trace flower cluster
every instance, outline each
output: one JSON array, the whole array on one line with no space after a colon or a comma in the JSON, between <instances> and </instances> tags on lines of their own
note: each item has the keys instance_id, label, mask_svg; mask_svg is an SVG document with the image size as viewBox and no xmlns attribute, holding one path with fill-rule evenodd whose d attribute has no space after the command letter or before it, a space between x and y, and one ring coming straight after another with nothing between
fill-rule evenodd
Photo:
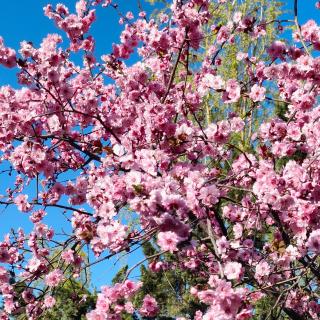
<instances>
[{"instance_id":1,"label":"flower cluster","mask_svg":"<svg viewBox=\"0 0 320 320\"><path fill-rule=\"evenodd\" d=\"M94 309L86 315L89 320L121 319L128 314L152 318L162 313L161 304L143 283L129 280L131 270L142 264L152 272L161 274L167 270L180 270L200 281L193 286L187 285L192 303L200 308L191 315L182 314L180 318L235 320L251 319L255 314L257 304L272 300L276 303L273 309L293 319L320 319L319 310L320 196L320 131L319 82L320 58L313 52L320 49L319 26L312 19L300 27L294 24L293 41L285 41L279 36L259 54L260 43L268 43L270 27L281 31L282 20L264 21L256 11L234 8L224 0L175 0L157 19L147 19L145 12L121 14L121 23L125 23L118 43L114 43L111 54L95 56L95 40L89 32L99 10L120 10L115 1L92 1L78 0L73 13L63 4L45 6L45 13L68 36L68 50L61 45L63 37L56 34L47 35L38 49L26 41L21 42L19 55L0 40L0 64L9 68L18 66L19 90L4 85L0 89L0 163L8 168L0 173L13 178L1 198L0 204L15 206L30 218L32 230L12 230L0 244L0 289L4 307L0 319L9 319L24 310L30 320L37 319L57 302L53 293L72 278L79 278L94 263L107 263L108 259L122 252L133 253L148 241L156 251L129 269L122 282L102 287ZM45 216L62 212L72 231L59 233L46 223ZM97 260L87 261L80 250L85 246L91 249ZM84 54L81 68L73 61L70 52ZM133 54L138 57L135 63L127 62ZM234 57L233 64L227 59L232 53ZM23 290L18 289L20 283L27 284ZM229 13L219 16L216 11Z\"/></svg>"}]
</instances>

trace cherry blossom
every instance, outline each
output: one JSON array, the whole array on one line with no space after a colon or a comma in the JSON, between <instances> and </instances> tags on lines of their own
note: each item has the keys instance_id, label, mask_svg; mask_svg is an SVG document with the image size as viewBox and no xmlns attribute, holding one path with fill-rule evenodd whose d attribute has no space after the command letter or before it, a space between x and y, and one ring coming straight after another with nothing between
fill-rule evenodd
<instances>
[{"instance_id":1,"label":"cherry blossom","mask_svg":"<svg viewBox=\"0 0 320 320\"><path fill-rule=\"evenodd\" d=\"M251 91L249 95L251 99L255 102L260 102L264 100L265 99L265 95L266 89L263 87L259 87L259 86L255 84L251 89Z\"/></svg>"},{"instance_id":2,"label":"cherry blossom","mask_svg":"<svg viewBox=\"0 0 320 320\"><path fill-rule=\"evenodd\" d=\"M155 317L158 311L158 306L156 301L152 296L148 295L146 295L143 300L143 303L139 311L143 316L150 317Z\"/></svg>"},{"instance_id":3,"label":"cherry blossom","mask_svg":"<svg viewBox=\"0 0 320 320\"><path fill-rule=\"evenodd\" d=\"M51 287L55 287L59 285L63 279L63 274L61 270L57 269L50 272L50 273L46 275L45 279L45 283L49 286Z\"/></svg>"},{"instance_id":4,"label":"cherry blossom","mask_svg":"<svg viewBox=\"0 0 320 320\"><path fill-rule=\"evenodd\" d=\"M319 259L320 245L319 212L320 190L319 152L320 144L319 70L320 28L314 19L299 25L297 4L294 0L294 18L283 21L281 16L265 22L262 10L246 10L237 2L200 0L172 1L156 20L143 10L124 13L117 1L92 1L78 0L74 8L61 4L45 6L44 13L65 36L49 33L38 46L24 40L16 50L5 46L5 41L0 38L0 65L7 68L16 68L18 87L0 86L0 160L6 188L0 198L3 208L14 206L30 219L30 230L9 230L0 243L0 292L3 303L0 319L9 319L23 309L30 320L39 318L56 303L55 292L71 278L78 278L99 262L107 271L112 257L123 253L133 256L148 241L156 253L132 264L121 281L112 285L107 283L98 290L96 305L86 316L92 320L119 319L136 313L144 317L161 317L162 306L141 281L131 281L132 271L141 265L158 275L169 269L195 276L198 283L186 286L199 309L192 315L180 314L177 319L251 319L264 301L274 301L274 310L280 310L278 315L295 319L319 319ZM116 10L122 29L119 39L101 57L97 55L93 24L103 10ZM53 229L46 216L66 219L71 233ZM288 26L293 38L284 40L281 30ZM84 259L81 252L89 249L88 259ZM19 283L27 286L19 291Z\"/></svg>"}]
</instances>

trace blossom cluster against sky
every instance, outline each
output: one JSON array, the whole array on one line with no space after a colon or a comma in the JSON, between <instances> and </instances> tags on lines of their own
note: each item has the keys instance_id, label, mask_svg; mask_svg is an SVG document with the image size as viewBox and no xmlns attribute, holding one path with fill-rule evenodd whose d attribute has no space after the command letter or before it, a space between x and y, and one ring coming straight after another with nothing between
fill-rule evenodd
<instances>
[{"instance_id":1,"label":"blossom cluster against sky","mask_svg":"<svg viewBox=\"0 0 320 320\"><path fill-rule=\"evenodd\" d=\"M33 42L35 46L38 46L42 39L49 33L57 33L58 31L53 22L43 15L43 8L48 2L48 0L31 0L29 1L6 1L1 3L0 20L0 34L4 39L7 46L17 49L19 48L19 43L24 40ZM119 17L115 11L110 8L109 9L100 11L96 22L91 32L95 35L97 46L96 46L98 55L111 52L111 47L113 42L118 42L119 36L123 26L118 24ZM17 211L16 207L12 206L0 211L0 240L4 233L9 231L11 227L15 228L20 226L28 230L32 225L28 220L28 216ZM320 17L320 11L314 11L314 0L299 0L299 19L302 24L309 18L319 21ZM108 270L103 270L103 265L98 265L93 271L93 283L98 286L101 283L105 282L106 278L111 279L114 274L112 263ZM9 85L17 87L16 78L16 69L11 70L0 68L0 85ZM119 7L122 12L132 11L137 12L137 0L118 0ZM61 214L54 211L56 210L49 210L49 214L46 220L48 224L53 226L57 230L61 229L61 220L56 216ZM293 0L284 1L286 10L288 10L287 15L292 17ZM5 190L7 183L3 179L0 188L0 194ZM64 3L72 8L75 2L74 0L68 0ZM144 9L149 13L152 9L151 5L144 5ZM50 1L54 4L61 1Z\"/></svg>"},{"instance_id":2,"label":"blossom cluster against sky","mask_svg":"<svg viewBox=\"0 0 320 320\"><path fill-rule=\"evenodd\" d=\"M61 2L56 0L32 0L28 1L11 1L2 3L0 13L0 36L4 38L4 43L18 51L21 40L30 41L37 47L45 36L50 33L58 33L64 36L62 32L56 28L53 21L44 16L43 12L43 8L47 3L55 4ZM123 25L118 24L119 18L118 14L114 9L110 8L104 10L100 8L97 15L97 19L91 30L96 40L96 48L97 56L110 53L112 48L112 43L118 43L120 34L123 29ZM16 228L21 227L25 230L31 230L32 224L28 218L28 214L24 214L18 211L16 206L0 207L0 242L5 233L9 232L11 228ZM126 262L125 257L115 268L113 264L118 257L116 257L112 262L103 264L97 264L92 270L92 282L94 286L98 286L111 280L117 270ZM66 232L71 231L70 226L62 216L62 210L50 209L44 221L58 231L62 229ZM9 85L17 88L16 74L19 69L7 69L0 67L0 85ZM136 15L138 11L137 0L118 0L119 10L124 13L131 11ZM13 177L1 175L0 194L4 193L9 184L6 179L12 180ZM73 11L75 2L74 0L68 0L63 2ZM143 4L143 9L147 12L152 12L154 6ZM140 253L134 257L139 260ZM0 163L0 171L3 169ZM30 190L35 187L31 185ZM31 194L28 199L31 200ZM108 269L105 269L107 264Z\"/></svg>"}]
</instances>

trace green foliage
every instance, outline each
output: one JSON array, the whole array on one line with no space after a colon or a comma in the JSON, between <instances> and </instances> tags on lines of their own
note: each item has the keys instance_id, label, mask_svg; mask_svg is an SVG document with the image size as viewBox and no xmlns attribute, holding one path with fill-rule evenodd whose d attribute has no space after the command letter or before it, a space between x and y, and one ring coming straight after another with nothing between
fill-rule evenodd
<instances>
[{"instance_id":1,"label":"green foliage","mask_svg":"<svg viewBox=\"0 0 320 320\"><path fill-rule=\"evenodd\" d=\"M155 5L155 4L160 2L161 3L167 3L167 1L165 0L146 0L146 2L151 3L149 4Z\"/></svg>"},{"instance_id":2,"label":"green foliage","mask_svg":"<svg viewBox=\"0 0 320 320\"><path fill-rule=\"evenodd\" d=\"M55 306L51 309L43 313L39 318L39 320L84 320L86 319L85 315L92 309L94 308L96 300L96 292L92 293L87 289L82 285L84 284L72 279L70 279L61 286L56 289L53 294L56 300ZM28 318L24 311L19 314L14 315L16 320L27 320ZM21 285L17 291L18 299L22 301L19 297L23 290L26 288Z\"/></svg>"},{"instance_id":3,"label":"green foliage","mask_svg":"<svg viewBox=\"0 0 320 320\"><path fill-rule=\"evenodd\" d=\"M300 162L302 162L306 157L306 153L303 152L298 150L292 156L288 156L277 159L275 164L275 168L277 172L280 172L283 168L288 162L288 161L293 160L299 163Z\"/></svg>"},{"instance_id":4,"label":"green foliage","mask_svg":"<svg viewBox=\"0 0 320 320\"><path fill-rule=\"evenodd\" d=\"M270 296L265 296L265 297L259 300L255 307L256 307L255 312L254 318L255 320L259 320L266 319L269 311L270 311L270 306L271 306L275 303L275 299L270 298Z\"/></svg>"},{"instance_id":5,"label":"green foliage","mask_svg":"<svg viewBox=\"0 0 320 320\"><path fill-rule=\"evenodd\" d=\"M222 59L221 65L217 67L217 73L225 79L237 79L242 85L244 91L247 91L249 83L249 78L243 61L239 61L235 58L239 52L247 53L260 59L266 58L266 49L275 39L277 33L274 23L266 24L266 36L254 39L248 34L243 33L237 37L235 44L225 43L219 55ZM208 118L217 121L225 119L229 112L235 112L244 118L247 124L242 134L241 140L243 145L250 144L251 135L261 122L272 115L274 111L267 108L262 112L258 112L256 106L248 99L242 99L237 103L231 105L227 105L222 102L220 93L213 92L210 96L206 103L209 104L209 113ZM260 16L260 22L265 21L267 22L275 20L281 13L282 3L278 1L255 0L237 1L236 6L233 1L229 3L229 10L223 10L219 9L212 12L212 23L226 24L232 17L235 11L241 12L243 16L254 14ZM210 38L206 41L205 50L206 52L214 39ZM205 34L210 34L210 30L206 30Z\"/></svg>"},{"instance_id":6,"label":"green foliage","mask_svg":"<svg viewBox=\"0 0 320 320\"><path fill-rule=\"evenodd\" d=\"M128 270L128 265L126 265L120 269L112 280L112 284L114 285L114 284L123 282L123 281L125 278L126 274Z\"/></svg>"},{"instance_id":7,"label":"green foliage","mask_svg":"<svg viewBox=\"0 0 320 320\"><path fill-rule=\"evenodd\" d=\"M288 112L288 107L286 103L280 102L276 102L275 105L275 115L279 118L284 121L288 121L288 118L286 116L287 110Z\"/></svg>"},{"instance_id":8,"label":"green foliage","mask_svg":"<svg viewBox=\"0 0 320 320\"><path fill-rule=\"evenodd\" d=\"M49 311L44 314L39 320L58 320L56 319L65 320L84 320L86 315L90 310L94 308L96 299L96 293L92 294L90 291L83 287L80 283L73 280L69 280L62 287L58 288L55 294L56 301L56 305Z\"/></svg>"},{"instance_id":9,"label":"green foliage","mask_svg":"<svg viewBox=\"0 0 320 320\"><path fill-rule=\"evenodd\" d=\"M55 298L56 302L55 306L51 309L43 313L39 318L39 320L82 320L86 319L85 315L92 309L95 307L96 297L96 292L92 293L89 289L90 281L90 275L86 269L82 270L77 281L73 277L73 267L69 265L60 258L61 254L61 250L54 250L51 255L51 261L52 269L58 268L64 271L66 280L59 286L50 293L49 288L42 288L39 286L38 290L34 290L34 294L40 296L47 295L51 295ZM17 300L19 300L21 305L25 305L25 303L21 296L22 292L28 288L28 284L24 282L19 282L15 285ZM28 319L24 309L21 309L19 313L15 315L15 319L20 320L26 320ZM83 250L78 246L74 246L73 249L85 260L87 260L87 256Z\"/></svg>"},{"instance_id":10,"label":"green foliage","mask_svg":"<svg viewBox=\"0 0 320 320\"><path fill-rule=\"evenodd\" d=\"M190 293L190 287L197 284L206 284L203 278L196 276L193 273L178 269L161 271L156 273L149 270L146 266L142 265L140 269L143 285L142 289L135 298L134 303L137 306L141 305L142 300L145 295L149 294L156 298L160 308L160 312L157 319L174 319L178 316L187 316L192 319L197 309L198 310L205 310L205 306L198 302L194 298ZM143 247L144 255L149 256L154 254L158 251L153 247L151 243L146 243ZM171 263L174 262L172 254L165 254L163 260Z\"/></svg>"}]
</instances>

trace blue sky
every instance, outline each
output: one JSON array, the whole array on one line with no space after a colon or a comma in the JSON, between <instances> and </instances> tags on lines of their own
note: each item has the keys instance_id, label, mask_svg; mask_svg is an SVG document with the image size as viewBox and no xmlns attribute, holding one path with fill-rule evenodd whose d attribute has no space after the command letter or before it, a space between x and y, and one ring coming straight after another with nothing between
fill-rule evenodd
<instances>
[{"instance_id":1,"label":"blue sky","mask_svg":"<svg viewBox=\"0 0 320 320\"><path fill-rule=\"evenodd\" d=\"M6 45L15 49L19 49L19 43L23 40L31 41L37 46L48 33L59 33L53 22L43 15L43 7L48 3L47 0L17 0L15 1L2 1L0 13L0 34L4 39ZM98 56L110 52L111 48L113 42L118 42L119 35L122 29L117 22L119 18L115 10L110 8L98 11L97 20L92 29L92 33L96 39ZM27 215L19 212L12 206L3 211L0 207L0 242L3 234L13 228L21 226L29 230L32 226L28 219ZM93 270L92 279L93 283L98 286L109 281L114 274L115 267L111 263L96 266ZM309 18L319 21L320 15L320 11L314 9L315 0L299 0L299 19L302 24ZM10 84L14 87L17 87L15 74L18 70L8 70L0 67L0 85ZM63 227L67 228L63 222L63 218L60 211L54 210L48 210L49 214L47 218L46 222L59 230L63 223ZM121 12L132 11L137 14L137 0L117 0ZM1 176L0 193L9 185L9 177ZM293 0L284 1L285 7L289 10L288 14L292 14ZM50 3L64 2L72 10L75 0L59 1L53 1ZM143 4L144 9L149 12L153 9L150 5ZM138 253L133 256L136 262L142 255Z\"/></svg>"},{"instance_id":2,"label":"blue sky","mask_svg":"<svg viewBox=\"0 0 320 320\"><path fill-rule=\"evenodd\" d=\"M5 40L6 45L15 49L19 49L19 45L22 40L31 41L37 46L40 44L42 39L49 33L58 33L64 36L64 33L59 31L55 26L53 21L44 16L43 11L43 7L49 3L54 4L59 3L63 3L69 7L70 12L74 11L74 5L77 0L30 0L26 1L22 0L14 1L2 1L0 13L0 34ZM96 51L97 55L107 54L111 52L112 47L112 43L119 42L119 36L123 27L118 24L119 17L115 10L111 8L103 9L99 8L96 21L93 25L90 31L95 37L96 41ZM125 14L127 11L131 11L137 16L138 11L137 0L117 0L121 12ZM9 72L0 67L0 84L15 84L15 72ZM154 7L142 0L142 7L147 12L151 12Z\"/></svg>"},{"instance_id":3,"label":"blue sky","mask_svg":"<svg viewBox=\"0 0 320 320\"><path fill-rule=\"evenodd\" d=\"M319 21L320 17L320 10L316 9L315 10L315 5L316 1L314 0L298 0L298 13L299 23L302 24L306 22L307 20L312 19L318 21ZM287 15L289 15L291 20L293 16L293 10L294 0L283 0L285 1L281 1L284 5L284 6L287 11Z\"/></svg>"}]
</instances>

